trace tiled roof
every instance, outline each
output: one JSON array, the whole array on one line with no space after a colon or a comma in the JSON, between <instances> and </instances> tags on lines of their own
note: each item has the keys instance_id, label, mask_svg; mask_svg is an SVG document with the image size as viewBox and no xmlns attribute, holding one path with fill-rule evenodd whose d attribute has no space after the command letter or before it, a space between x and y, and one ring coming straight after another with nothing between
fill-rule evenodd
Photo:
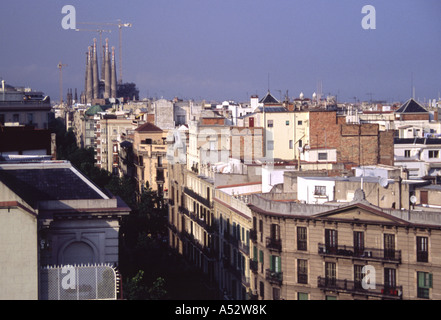
<instances>
[{"instance_id":1,"label":"tiled roof","mask_svg":"<svg viewBox=\"0 0 441 320\"><path fill-rule=\"evenodd\" d=\"M155 125L149 122L146 123L138 127L135 131L140 132L162 132L163 130Z\"/></svg>"},{"instance_id":2,"label":"tiled roof","mask_svg":"<svg viewBox=\"0 0 441 320\"><path fill-rule=\"evenodd\" d=\"M260 101L260 103L269 104L278 104L280 103L268 90L268 92Z\"/></svg>"},{"instance_id":3,"label":"tiled roof","mask_svg":"<svg viewBox=\"0 0 441 320\"><path fill-rule=\"evenodd\" d=\"M428 111L420 104L412 98L411 98L399 108L396 112L397 113L427 113Z\"/></svg>"}]
</instances>

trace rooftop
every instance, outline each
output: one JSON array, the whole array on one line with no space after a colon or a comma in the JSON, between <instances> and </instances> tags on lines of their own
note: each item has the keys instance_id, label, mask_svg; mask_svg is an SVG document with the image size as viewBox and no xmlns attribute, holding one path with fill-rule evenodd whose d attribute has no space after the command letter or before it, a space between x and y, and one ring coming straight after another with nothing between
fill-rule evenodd
<instances>
[{"instance_id":1,"label":"rooftop","mask_svg":"<svg viewBox=\"0 0 441 320\"><path fill-rule=\"evenodd\" d=\"M420 104L412 98L411 98L400 107L396 112L397 113L427 113L428 111Z\"/></svg>"},{"instance_id":2,"label":"rooftop","mask_svg":"<svg viewBox=\"0 0 441 320\"><path fill-rule=\"evenodd\" d=\"M73 167L69 162L59 161L43 161L39 163L16 163L0 164L0 181L20 197L32 207L37 208L39 202L44 201L69 200L95 200L110 199L107 195Z\"/></svg>"}]
</instances>

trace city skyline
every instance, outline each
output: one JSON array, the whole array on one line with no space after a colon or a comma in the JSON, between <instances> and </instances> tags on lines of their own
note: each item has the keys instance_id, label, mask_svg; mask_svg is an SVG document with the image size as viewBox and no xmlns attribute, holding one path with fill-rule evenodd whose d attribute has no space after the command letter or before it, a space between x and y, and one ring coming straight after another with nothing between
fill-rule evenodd
<instances>
[{"instance_id":1,"label":"city skyline","mask_svg":"<svg viewBox=\"0 0 441 320\"><path fill-rule=\"evenodd\" d=\"M90 30L101 27L81 22L116 23L119 18L124 23L132 23L132 28L123 30L123 82L135 82L140 91L140 97L170 98L247 101L250 95L257 94L262 97L269 88L277 99L288 93L289 98L298 97L301 91L308 97L318 90L318 82L322 85L323 95L336 95L339 101L349 102L374 100L405 101L411 97L413 84L416 100L425 101L439 97L441 89L441 61L438 54L441 50L439 34L441 23L437 18L441 5L438 1L357 1L339 0L331 3L322 0L308 1L205 1L188 0L184 1L151 2L132 1L128 4L120 1L109 3L97 0L92 3L48 1L41 3L18 1L5 3L0 14L0 28L7 31L2 34L3 48L0 63L0 77L12 86L26 86L45 92L54 101L59 101L59 72L57 65L60 61L68 66L63 68L63 88L64 100L68 88L77 89L79 94L84 90L85 56L87 49L100 34L93 31L78 32L62 29L63 5L75 6L77 28ZM362 7L370 4L376 8L376 29L366 30L362 28ZM102 34L118 52L119 41L117 27L102 25L113 32Z\"/></svg>"}]
</instances>

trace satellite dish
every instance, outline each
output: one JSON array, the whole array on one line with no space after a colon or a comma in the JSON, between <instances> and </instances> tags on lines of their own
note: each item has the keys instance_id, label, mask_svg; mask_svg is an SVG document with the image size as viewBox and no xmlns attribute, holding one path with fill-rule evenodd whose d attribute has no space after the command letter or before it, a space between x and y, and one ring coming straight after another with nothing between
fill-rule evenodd
<instances>
[{"instance_id":1,"label":"satellite dish","mask_svg":"<svg viewBox=\"0 0 441 320\"><path fill-rule=\"evenodd\" d=\"M410 197L410 201L413 205L414 204L417 202L417 197L414 195Z\"/></svg>"},{"instance_id":2,"label":"satellite dish","mask_svg":"<svg viewBox=\"0 0 441 320\"><path fill-rule=\"evenodd\" d=\"M382 179L381 177L379 182L382 187L385 188L388 186L388 179L383 177Z\"/></svg>"}]
</instances>

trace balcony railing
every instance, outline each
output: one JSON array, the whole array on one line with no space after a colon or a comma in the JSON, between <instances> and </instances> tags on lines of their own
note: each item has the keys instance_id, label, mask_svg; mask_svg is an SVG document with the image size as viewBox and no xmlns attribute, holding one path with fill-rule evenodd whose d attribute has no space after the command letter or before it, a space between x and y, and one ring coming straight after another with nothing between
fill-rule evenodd
<instances>
[{"instance_id":1,"label":"balcony railing","mask_svg":"<svg viewBox=\"0 0 441 320\"><path fill-rule=\"evenodd\" d=\"M361 281L353 281L344 279L344 280L339 279L322 277L318 277L318 281L317 283L318 287L325 290L329 290L336 291L367 295L393 299L402 299L402 286L390 286L382 284L378 284L372 285L371 283L371 288L364 289L362 285Z\"/></svg>"},{"instance_id":2,"label":"balcony railing","mask_svg":"<svg viewBox=\"0 0 441 320\"><path fill-rule=\"evenodd\" d=\"M281 239L276 239L271 237L267 237L266 240L266 247L271 250L281 251L282 249L282 243Z\"/></svg>"},{"instance_id":3,"label":"balcony railing","mask_svg":"<svg viewBox=\"0 0 441 320\"><path fill-rule=\"evenodd\" d=\"M359 248L351 246L339 245L341 246L328 246L324 244L318 243L318 254L325 256L336 256L349 258L374 260L387 261L397 263L401 263L401 250L389 250L383 249L363 248Z\"/></svg>"},{"instance_id":4,"label":"balcony railing","mask_svg":"<svg viewBox=\"0 0 441 320\"><path fill-rule=\"evenodd\" d=\"M282 285L283 279L283 273L281 272L276 272L269 269L266 269L266 280L273 284L280 285Z\"/></svg>"},{"instance_id":5,"label":"balcony railing","mask_svg":"<svg viewBox=\"0 0 441 320\"><path fill-rule=\"evenodd\" d=\"M258 261L256 261L252 259L249 260L250 270L253 272L258 272Z\"/></svg>"},{"instance_id":6,"label":"balcony railing","mask_svg":"<svg viewBox=\"0 0 441 320\"><path fill-rule=\"evenodd\" d=\"M213 204L213 202L203 197L192 190L186 187L184 189L184 193L201 203L207 207L212 208Z\"/></svg>"},{"instance_id":7,"label":"balcony railing","mask_svg":"<svg viewBox=\"0 0 441 320\"><path fill-rule=\"evenodd\" d=\"M188 209L182 206L179 206L178 210L182 213L190 217L190 213Z\"/></svg>"}]
</instances>

